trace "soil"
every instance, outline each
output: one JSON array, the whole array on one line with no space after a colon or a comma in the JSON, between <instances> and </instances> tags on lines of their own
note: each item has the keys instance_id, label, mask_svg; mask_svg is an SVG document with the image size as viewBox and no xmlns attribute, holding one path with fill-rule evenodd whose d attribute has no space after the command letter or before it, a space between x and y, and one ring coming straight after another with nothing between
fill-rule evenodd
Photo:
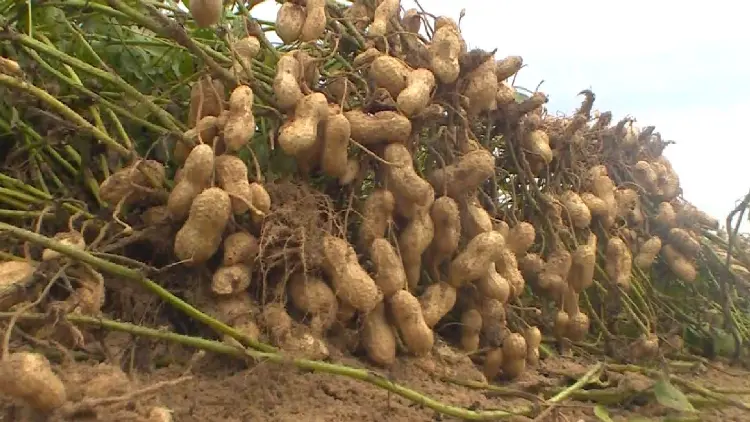
<instances>
[{"instance_id":1,"label":"soil","mask_svg":"<svg viewBox=\"0 0 750 422\"><path fill-rule=\"evenodd\" d=\"M144 414L154 405L171 409L174 420L179 422L310 421L336 421L381 422L456 421L461 419L441 416L434 411L364 382L334 375L299 370L291 365L260 362L249 365L227 357L209 354L195 354L181 348L157 345L157 349L174 361L155 369L141 368L133 371L130 384L118 390L117 382L107 382L109 390L97 388L97 396L114 396L154 386L160 388L114 405L95 408L94 412L67 419L73 421L148 421L134 417L137 413ZM498 382L506 389L505 393L457 385L464 381L483 381L483 376L469 359L440 344L430 358L402 358L388 371L371 369L395 382L447 404L476 410L519 409L529 406L534 395L542 391L571 385L595 363L575 358L551 357L542 361L537 371L529 371L513 382ZM622 391L629 391L614 405L606 406L613 421L639 420L664 420L674 413L638 391L648 391L654 382L651 378L631 373L624 375L607 371L604 379ZM735 368L709 367L699 364L678 374L703 386L750 390L750 374ZM595 403L574 395L538 420L552 421L596 421L593 411ZM82 393L70 391L72 385L92 385L86 381L105 366L89 362L72 362L64 365L58 363L55 367L69 387L69 398ZM734 406L701 408L696 421L750 421L750 414ZM20 406L0 397L0 422L24 420ZM362 367L362 359L334 353L333 360L339 363ZM137 366L140 353L135 353L136 359L121 359ZM746 401L749 396L731 396ZM517 416L516 420L532 420Z\"/></svg>"}]
</instances>

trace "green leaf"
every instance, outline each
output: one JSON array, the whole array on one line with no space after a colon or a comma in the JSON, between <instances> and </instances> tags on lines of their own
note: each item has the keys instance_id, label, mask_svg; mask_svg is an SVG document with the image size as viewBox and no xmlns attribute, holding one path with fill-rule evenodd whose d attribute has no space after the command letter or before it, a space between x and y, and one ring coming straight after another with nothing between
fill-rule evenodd
<instances>
[{"instance_id":1,"label":"green leaf","mask_svg":"<svg viewBox=\"0 0 750 422\"><path fill-rule=\"evenodd\" d=\"M695 412L695 409L684 394L672 384L671 384L667 378L663 377L654 385L653 389L657 402L661 405L672 409L684 412Z\"/></svg>"},{"instance_id":2,"label":"green leaf","mask_svg":"<svg viewBox=\"0 0 750 422\"><path fill-rule=\"evenodd\" d=\"M180 66L180 72L179 79L186 77L195 72L194 65L193 57L189 54L181 54L181 60L179 60Z\"/></svg>"},{"instance_id":3,"label":"green leaf","mask_svg":"<svg viewBox=\"0 0 750 422\"><path fill-rule=\"evenodd\" d=\"M598 404L594 408L594 413L595 415L600 421L605 422L613 422L608 412L604 406Z\"/></svg>"},{"instance_id":4,"label":"green leaf","mask_svg":"<svg viewBox=\"0 0 750 422\"><path fill-rule=\"evenodd\" d=\"M717 356L721 356L728 357L733 355L735 350L735 346L734 337L729 333L719 328L712 328L712 336L714 347L714 351ZM714 327L719 326L718 324L715 324Z\"/></svg>"},{"instance_id":5,"label":"green leaf","mask_svg":"<svg viewBox=\"0 0 750 422\"><path fill-rule=\"evenodd\" d=\"M169 63L172 71L176 79L180 79L182 76L182 72L181 67L182 63L178 54L172 54L170 60L168 60Z\"/></svg>"}]
</instances>

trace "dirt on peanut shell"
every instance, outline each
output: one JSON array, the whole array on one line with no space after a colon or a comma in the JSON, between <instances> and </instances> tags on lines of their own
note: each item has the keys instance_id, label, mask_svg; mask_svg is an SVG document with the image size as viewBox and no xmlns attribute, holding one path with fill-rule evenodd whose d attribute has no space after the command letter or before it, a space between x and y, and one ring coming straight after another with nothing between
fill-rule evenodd
<instances>
[{"instance_id":1,"label":"dirt on peanut shell","mask_svg":"<svg viewBox=\"0 0 750 422\"><path fill-rule=\"evenodd\" d=\"M174 422L315 421L379 421L457 421L463 419L439 414L427 406L413 402L368 383L337 375L298 369L291 363L256 362L249 365L232 358L211 354L197 354L181 347L149 344L136 345L118 358L124 367L133 367L130 385L120 388L112 384L109 391L96 390L98 396L121 397L114 404L104 403L65 421L150 421L145 416L154 405L171 409ZM496 381L497 390L467 386L485 381L484 377L470 359L444 345L439 345L428 359L402 358L388 371L371 367L372 373L382 375L381 381L397 383L450 406L481 411L493 410L526 411L529 418L517 415L509 420L532 420L536 415L547 421L597 421L593 407L598 403L605 407L613 421L650 420L667 420L678 413L657 404L650 392L655 380L639 374L606 371L601 377L605 384L586 387L586 391L577 391L550 411L542 413L548 407L541 405L540 397L548 398L572 384L597 363L579 358L551 357L542 361L536 370L529 370L514 382ZM700 383L704 387L750 391L750 373L716 364L709 367L699 364L672 372L680 377ZM69 399L78 399L91 381L86 382L107 364L80 361L66 364L55 363L55 369L69 388ZM695 420L710 421L750 421L750 413L730 404L701 406L701 400L694 401L700 412ZM24 420L20 405L0 396L0 422ZM331 362L366 368L363 359L339 352L334 345ZM738 401L750 401L750 395L727 395ZM681 387L692 398L694 394Z\"/></svg>"}]
</instances>

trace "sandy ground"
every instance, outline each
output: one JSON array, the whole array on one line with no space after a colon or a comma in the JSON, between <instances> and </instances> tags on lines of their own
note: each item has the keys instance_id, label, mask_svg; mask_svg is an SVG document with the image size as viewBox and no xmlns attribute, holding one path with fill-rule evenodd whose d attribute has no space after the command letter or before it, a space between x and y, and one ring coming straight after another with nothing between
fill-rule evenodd
<instances>
[{"instance_id":1,"label":"sandy ground","mask_svg":"<svg viewBox=\"0 0 750 422\"><path fill-rule=\"evenodd\" d=\"M290 363L280 364L260 362L249 365L231 358L208 354L196 360L188 350L161 346L173 362L153 370L135 370L127 387L117 390L114 382L108 382L109 392L97 391L102 395L116 396L161 384L157 390L121 401L114 405L100 406L68 420L83 421L148 421L133 416L146 414L152 406L162 406L172 410L173 419L178 422L311 421L397 422L402 421L456 421L460 419L439 414L426 406L410 401L365 382L335 375L299 370ZM502 409L507 410L535 408L529 419L518 416L509 420L531 420L548 407L538 405L534 408L534 396L555 394L550 390L559 390L572 384L595 363L569 358L554 357L543 361L537 370L529 371L513 382L496 381L507 391L495 391L458 385L483 380L483 376L470 359L440 345L429 359L402 358L388 371L370 368L385 378L449 405L480 411ZM647 393L655 381L639 374L606 372L601 379L608 383L597 388L621 392L618 403L605 406L613 421L649 420L674 420L675 412L661 406ZM735 368L710 368L700 365L696 368L683 370L679 376L699 382L704 386L750 390L750 374ZM537 419L549 421L596 421L593 411L595 404L578 393ZM750 421L750 414L733 405L705 407L690 420L713 421ZM84 380L102 367L89 361L55 366L69 385L92 385ZM20 406L0 396L0 421L42 420L25 418ZM364 364L354 357L334 352L333 361L360 367ZM732 395L736 399L750 401L750 395ZM172 385L168 384L186 375L191 378Z\"/></svg>"}]
</instances>

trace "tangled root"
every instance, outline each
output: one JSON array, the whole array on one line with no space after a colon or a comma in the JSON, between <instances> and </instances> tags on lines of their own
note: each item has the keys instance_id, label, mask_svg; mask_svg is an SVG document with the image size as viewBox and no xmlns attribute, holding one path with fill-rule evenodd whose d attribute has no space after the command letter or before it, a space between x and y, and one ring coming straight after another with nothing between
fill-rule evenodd
<instances>
[{"instance_id":1,"label":"tangled root","mask_svg":"<svg viewBox=\"0 0 750 422\"><path fill-rule=\"evenodd\" d=\"M270 212L262 223L259 242L260 250L257 261L260 265L260 270L263 280L263 297L267 299L268 281L273 278L283 283L294 273L307 273L313 268L320 267L323 261L321 238L326 234L341 235L342 227L330 197L303 184L290 182L266 185L273 205Z\"/></svg>"}]
</instances>

